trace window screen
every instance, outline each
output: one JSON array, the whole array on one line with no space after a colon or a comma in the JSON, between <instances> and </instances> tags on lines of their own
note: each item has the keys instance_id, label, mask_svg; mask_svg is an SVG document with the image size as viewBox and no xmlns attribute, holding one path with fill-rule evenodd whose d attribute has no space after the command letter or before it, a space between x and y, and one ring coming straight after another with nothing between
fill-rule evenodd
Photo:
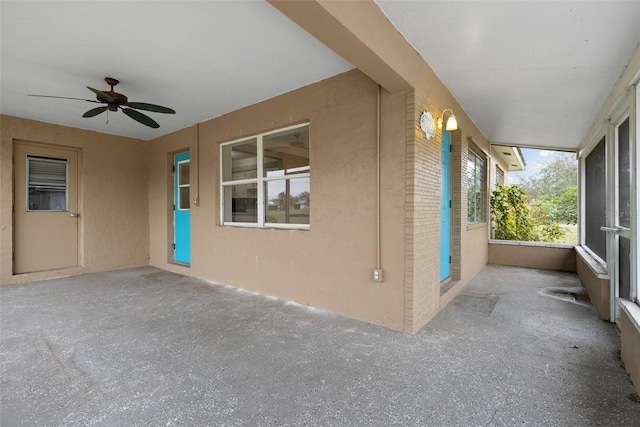
<instances>
[{"instance_id":1,"label":"window screen","mask_svg":"<svg viewBox=\"0 0 640 427\"><path fill-rule=\"evenodd\" d=\"M606 182L605 167L605 138L603 138L585 159L585 245L602 259L606 261L606 233L599 228L606 225L606 204L605 186Z\"/></svg>"}]
</instances>

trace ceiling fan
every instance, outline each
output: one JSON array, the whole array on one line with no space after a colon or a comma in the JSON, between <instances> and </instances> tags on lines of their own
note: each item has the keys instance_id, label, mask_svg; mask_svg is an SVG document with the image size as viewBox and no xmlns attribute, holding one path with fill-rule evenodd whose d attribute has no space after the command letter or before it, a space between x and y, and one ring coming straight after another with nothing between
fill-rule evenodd
<instances>
[{"instance_id":1,"label":"ceiling fan","mask_svg":"<svg viewBox=\"0 0 640 427\"><path fill-rule=\"evenodd\" d=\"M38 95L28 95L31 96L52 98L82 100L94 103L106 104L106 105L94 108L84 113L82 117L86 118L96 116L106 111L110 111L114 112L120 110L133 119L143 124L152 128L158 128L159 124L151 118L136 110L144 110L158 113L175 114L173 109L153 104L140 102L129 102L125 95L115 92L114 87L120 82L116 79L111 77L105 77L105 82L111 86L110 91L101 91L88 86L86 87L96 94L96 100L77 98L56 96Z\"/></svg>"}]
</instances>

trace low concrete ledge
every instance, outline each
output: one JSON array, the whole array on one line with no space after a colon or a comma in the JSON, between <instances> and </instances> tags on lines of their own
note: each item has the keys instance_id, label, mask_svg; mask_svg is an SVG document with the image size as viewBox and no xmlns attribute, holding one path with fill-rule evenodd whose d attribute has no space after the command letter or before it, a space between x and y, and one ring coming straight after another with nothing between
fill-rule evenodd
<instances>
[{"instance_id":1,"label":"low concrete ledge","mask_svg":"<svg viewBox=\"0 0 640 427\"><path fill-rule=\"evenodd\" d=\"M592 274L601 279L609 280L608 270L607 272L606 266L603 265L594 257L582 246L576 246L575 249L577 253L578 257L582 259L592 271Z\"/></svg>"},{"instance_id":2,"label":"low concrete ledge","mask_svg":"<svg viewBox=\"0 0 640 427\"><path fill-rule=\"evenodd\" d=\"M489 264L505 265L529 268L575 272L576 270L576 257L573 245L563 244L556 244L535 242L511 241L499 240L489 240Z\"/></svg>"},{"instance_id":3,"label":"low concrete ledge","mask_svg":"<svg viewBox=\"0 0 640 427\"><path fill-rule=\"evenodd\" d=\"M620 299L621 312L620 317L621 343L621 357L626 369L630 376L636 389L640 394L640 357L637 355L640 355L640 305L629 300Z\"/></svg>"},{"instance_id":4,"label":"low concrete ledge","mask_svg":"<svg viewBox=\"0 0 640 427\"><path fill-rule=\"evenodd\" d=\"M610 321L610 301L609 276L606 268L581 246L575 246L576 256L576 271L591 300L599 317L603 320Z\"/></svg>"}]
</instances>

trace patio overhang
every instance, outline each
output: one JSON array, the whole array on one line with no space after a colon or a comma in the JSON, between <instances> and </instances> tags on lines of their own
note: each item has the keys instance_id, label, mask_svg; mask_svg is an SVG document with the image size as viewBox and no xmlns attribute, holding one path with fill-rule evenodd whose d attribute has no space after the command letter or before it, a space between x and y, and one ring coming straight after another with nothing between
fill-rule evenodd
<instances>
[{"instance_id":1,"label":"patio overhang","mask_svg":"<svg viewBox=\"0 0 640 427\"><path fill-rule=\"evenodd\" d=\"M513 172L524 171L526 166L526 162L519 147L510 146L502 145L492 145L492 149L504 162L508 168L508 172Z\"/></svg>"}]
</instances>

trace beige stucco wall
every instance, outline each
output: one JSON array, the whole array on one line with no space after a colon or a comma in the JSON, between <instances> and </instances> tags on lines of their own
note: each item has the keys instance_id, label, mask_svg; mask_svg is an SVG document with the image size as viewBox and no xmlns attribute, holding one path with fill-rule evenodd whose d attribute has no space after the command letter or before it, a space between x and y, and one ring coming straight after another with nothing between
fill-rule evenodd
<instances>
[{"instance_id":1,"label":"beige stucco wall","mask_svg":"<svg viewBox=\"0 0 640 427\"><path fill-rule=\"evenodd\" d=\"M463 258L466 262L463 264L462 277L463 280L469 280L479 272L488 262L488 223L484 222L478 224L474 224L468 227L467 232L468 237L467 237L464 248L464 254Z\"/></svg>"},{"instance_id":2,"label":"beige stucco wall","mask_svg":"<svg viewBox=\"0 0 640 427\"><path fill-rule=\"evenodd\" d=\"M458 153L453 155L457 205L454 210L458 250L452 275L457 285L442 298L438 274L439 242L440 134L428 141L419 127L419 114L427 109L437 116L439 110L425 94L412 91L393 94L381 89L381 241L384 282L376 283L371 278L376 262L375 189L377 84L358 70L353 71L148 142L3 116L3 223L9 223L2 233L2 254L11 254L10 210L12 170L4 166L11 153L14 138L79 148L81 155L81 266L75 269L11 276L10 255L3 255L3 283L118 268L147 263L173 271L292 300L400 330L415 332L427 323L487 262L486 225L469 227L466 221L465 153L469 137L464 130L457 131ZM257 229L220 226L219 201L219 143L306 121L310 121L313 207L310 230ZM192 201L199 189L201 205L192 207L192 258L190 267L171 262L172 222L171 155L184 150L191 150ZM199 134L199 162L195 146Z\"/></svg>"},{"instance_id":3,"label":"beige stucco wall","mask_svg":"<svg viewBox=\"0 0 640 427\"><path fill-rule=\"evenodd\" d=\"M148 211L149 230L147 251L151 264L170 270L290 299L408 332L418 331L446 302L450 301L487 262L487 224L468 226L466 219L466 149L471 141L488 156L489 181L493 170L488 141L432 70L388 21L373 2L275 2L277 7L359 69L234 112L149 142ZM306 121L310 121L312 210L310 231L221 227L219 213L219 143ZM453 219L452 224L452 284L443 298L439 276L440 134L427 141L418 125L421 111L429 111L437 118L446 107L455 111L460 130L453 133L452 178ZM170 263L172 234L170 154L190 149L192 191L199 190L201 204L191 210L191 266ZM381 99L381 231L383 283L373 282L371 276L376 263L375 183L376 109L378 83L383 87ZM201 149L196 154L196 139Z\"/></svg>"},{"instance_id":4,"label":"beige stucco wall","mask_svg":"<svg viewBox=\"0 0 640 427\"><path fill-rule=\"evenodd\" d=\"M576 254L573 246L569 245L557 245L529 242L503 241L491 241L488 246L489 250L489 256L488 263L493 264L515 266L519 267L574 272L576 271Z\"/></svg>"},{"instance_id":5,"label":"beige stucco wall","mask_svg":"<svg viewBox=\"0 0 640 427\"><path fill-rule=\"evenodd\" d=\"M582 249L576 246L576 272L584 288L586 289L591 301L594 306L599 317L604 320L610 320L610 304L611 300L610 295L610 280L604 267L600 267L594 259Z\"/></svg>"},{"instance_id":6,"label":"beige stucco wall","mask_svg":"<svg viewBox=\"0 0 640 427\"><path fill-rule=\"evenodd\" d=\"M376 218L375 214L377 85L359 71L355 70L211 120L199 125L200 155L200 206L191 209L191 267L185 267L170 263L168 254L170 214L168 196L168 154L188 147L195 156L196 129L190 128L152 141L150 152L150 196L151 264L213 281L288 299L401 330L404 325L404 207L406 94L391 95L382 90L381 115L381 188L382 266L384 270L384 283L372 282L372 270L376 265ZM306 121L310 122L311 195L312 199L310 230L255 229L220 225L219 188L219 143ZM196 167L192 159L191 182L196 183Z\"/></svg>"},{"instance_id":7,"label":"beige stucco wall","mask_svg":"<svg viewBox=\"0 0 640 427\"><path fill-rule=\"evenodd\" d=\"M148 262L161 268L292 300L408 332L416 332L486 264L486 227L468 229L465 218L458 218L458 269L452 272L458 285L442 299L438 277L439 242L440 134L428 141L419 127L419 114L427 109L437 116L439 110L426 95L412 91L393 94L381 89L381 242L384 283L375 283L371 277L376 261L375 189L377 84L358 70L353 71L148 142L8 117L3 118L3 159L11 158L12 140L20 139L79 148L81 155L81 266L75 269L11 276L10 255L3 257L3 282L7 283L144 264ZM306 121L310 121L313 206L310 231L220 227L219 223L219 143ZM171 155L184 150L191 150L192 200L199 189L201 204L192 208L192 259L190 267L170 262L172 235ZM458 156L458 216L466 212L464 167L466 156ZM3 167L3 194L11 194L11 169ZM2 251L11 254L10 227L3 229ZM2 197L4 218L10 218L11 197ZM465 144L458 149L466 151L467 132L457 132ZM199 134L200 147L199 162L195 144Z\"/></svg>"},{"instance_id":8,"label":"beige stucco wall","mask_svg":"<svg viewBox=\"0 0 640 427\"><path fill-rule=\"evenodd\" d=\"M440 167L439 155L440 139L439 135L426 142L417 127L417 120L421 111L429 111L436 118L446 109L452 109L457 119L460 130L453 133L452 139L461 142L453 148L466 149L470 140L488 156L488 168L493 168L489 142L435 73L406 41L374 2L295 2L268 0L277 8L306 30L392 93L407 93L409 97L407 101L406 143L407 147L406 225L405 268L405 297L406 311L404 331L415 331L421 328L437 311L445 303L463 288L467 281L486 264L488 235L486 226L483 232L475 228L468 229L466 221L466 181L465 177L466 153L459 151L452 154L453 195L452 280L456 283L445 293L445 298L439 297L438 270L438 238L434 224L439 219Z\"/></svg>"},{"instance_id":9,"label":"beige stucco wall","mask_svg":"<svg viewBox=\"0 0 640 427\"><path fill-rule=\"evenodd\" d=\"M0 284L15 283L65 275L76 274L148 264L149 247L148 208L148 177L147 142L139 140L55 125L3 115L0 119L1 136L0 155L0 261ZM13 223L12 217L13 189L13 145L16 140L75 148L80 150L79 170L80 174L79 267L17 275L12 275Z\"/></svg>"},{"instance_id":10,"label":"beige stucco wall","mask_svg":"<svg viewBox=\"0 0 640 427\"><path fill-rule=\"evenodd\" d=\"M626 369L630 376L636 389L640 392L640 308L637 304L630 301L624 301L620 316L621 348L621 357Z\"/></svg>"}]
</instances>

